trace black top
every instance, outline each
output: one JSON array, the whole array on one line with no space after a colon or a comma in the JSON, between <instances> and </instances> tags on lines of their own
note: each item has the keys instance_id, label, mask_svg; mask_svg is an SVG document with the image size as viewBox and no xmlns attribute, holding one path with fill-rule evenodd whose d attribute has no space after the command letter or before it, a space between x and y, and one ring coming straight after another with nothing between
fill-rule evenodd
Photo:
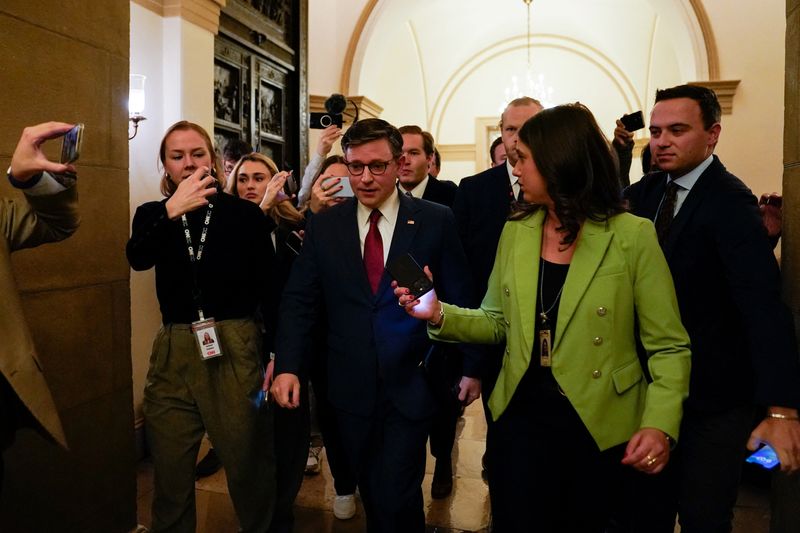
<instances>
[{"instance_id":1,"label":"black top","mask_svg":"<svg viewBox=\"0 0 800 533\"><path fill-rule=\"evenodd\" d=\"M219 194L211 198L214 208L201 260L196 264L204 314L218 320L252 317L260 303L266 311L277 308L277 296L274 289L275 256L270 238L271 222L254 203L225 194ZM164 324L192 322L198 320L197 307L193 299L193 274L181 220L169 220L166 215L165 200L145 203L136 210L132 225L132 234L125 250L131 267L138 271L156 267L156 289ZM201 208L186 214L196 253L207 208Z\"/></svg>"},{"instance_id":2,"label":"black top","mask_svg":"<svg viewBox=\"0 0 800 533\"><path fill-rule=\"evenodd\" d=\"M555 385L555 381L553 377L551 368L540 366L540 347L539 334L542 328L542 321L541 314L543 309L547 311L548 325L550 332L550 349L552 355L552 346L555 341L558 311L560 306L561 296L561 290L565 283L569 268L569 264L559 264L550 262L540 258L539 276L536 282L537 286L537 295L535 313L535 323L534 346L532 351L531 362L528 372L529 377L538 382L546 382Z\"/></svg>"}]
</instances>

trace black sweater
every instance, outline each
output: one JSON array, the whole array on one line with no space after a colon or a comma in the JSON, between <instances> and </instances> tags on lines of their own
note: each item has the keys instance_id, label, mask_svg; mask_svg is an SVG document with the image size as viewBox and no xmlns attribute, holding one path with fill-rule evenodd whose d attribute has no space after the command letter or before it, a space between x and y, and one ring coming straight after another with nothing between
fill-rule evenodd
<instances>
[{"instance_id":1,"label":"black sweater","mask_svg":"<svg viewBox=\"0 0 800 533\"><path fill-rule=\"evenodd\" d=\"M252 317L261 304L267 326L274 324L274 315L278 300L275 288L275 259L272 244L269 240L271 222L255 204L226 194L219 194L211 197L214 208L201 260L196 264L204 314L218 320ZM192 270L181 220L169 220L166 213L165 200L145 203L136 210L132 225L132 234L126 249L127 257L132 268L138 271L156 267L156 289L164 324L192 322L198 320L197 307L192 296L194 287ZM206 209L201 208L186 214L196 254ZM268 327L267 349L272 346L272 328Z\"/></svg>"}]
</instances>

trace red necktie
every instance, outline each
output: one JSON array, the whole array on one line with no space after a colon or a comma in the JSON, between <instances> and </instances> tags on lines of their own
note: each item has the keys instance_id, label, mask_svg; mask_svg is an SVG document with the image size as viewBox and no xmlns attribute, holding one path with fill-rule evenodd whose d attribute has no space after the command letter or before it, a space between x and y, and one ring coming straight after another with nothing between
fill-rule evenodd
<instances>
[{"instance_id":1,"label":"red necktie","mask_svg":"<svg viewBox=\"0 0 800 533\"><path fill-rule=\"evenodd\" d=\"M376 209L371 212L369 219L370 225L364 244L364 252L363 259L369 281L373 294L377 293L378 286L384 270L383 245L381 235L378 228L378 222L381 216L380 211Z\"/></svg>"}]
</instances>

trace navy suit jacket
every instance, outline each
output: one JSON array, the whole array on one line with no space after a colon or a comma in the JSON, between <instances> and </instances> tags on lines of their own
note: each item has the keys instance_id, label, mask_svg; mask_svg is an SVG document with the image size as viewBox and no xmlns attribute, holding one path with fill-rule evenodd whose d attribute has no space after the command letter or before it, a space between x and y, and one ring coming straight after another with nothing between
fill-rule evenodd
<instances>
[{"instance_id":1,"label":"navy suit jacket","mask_svg":"<svg viewBox=\"0 0 800 533\"><path fill-rule=\"evenodd\" d=\"M276 373L301 373L309 355L310 341L316 322L315 311L323 304L327 317L327 352L329 399L336 408L362 416L370 416L375 410L379 384L396 409L410 419L422 419L432 415L437 408L422 363L431 347L425 322L411 317L398 304L391 287L390 275L385 271L376 295L372 295L363 262L358 232L355 199L351 199L311 218L306 229L302 251L295 263L282 298L276 356ZM469 296L466 262L450 209L427 201L400 195L400 206L387 261L410 252L420 265L428 265L434 274L435 289L441 300L466 303Z\"/></svg>"},{"instance_id":2,"label":"navy suit jacket","mask_svg":"<svg viewBox=\"0 0 800 533\"><path fill-rule=\"evenodd\" d=\"M751 404L800 407L800 369L791 316L780 295L780 271L758 211L757 199L741 181L727 171L715 155L713 162L697 180L674 219L667 238L662 247L672 274L683 323L690 336L692 347L692 366L689 397L685 407L704 412L721 411L738 405ZM666 173L655 171L625 190L634 214L654 220L666 185Z\"/></svg>"},{"instance_id":3,"label":"navy suit jacket","mask_svg":"<svg viewBox=\"0 0 800 533\"><path fill-rule=\"evenodd\" d=\"M457 186L454 182L445 180L440 180L435 177L429 175L429 179L424 192L422 199L449 207L452 207L457 191Z\"/></svg>"},{"instance_id":4,"label":"navy suit jacket","mask_svg":"<svg viewBox=\"0 0 800 533\"><path fill-rule=\"evenodd\" d=\"M469 307L479 307L487 290L488 280L492 270L501 233L511 211L511 188L506 165L502 164L488 169L476 175L464 178L459 184L453 206L453 210L459 234L468 262L473 292ZM486 398L492 389L501 365L505 344L498 345L464 345L465 361L474 361L481 367L477 371L483 378L483 392Z\"/></svg>"},{"instance_id":5,"label":"navy suit jacket","mask_svg":"<svg viewBox=\"0 0 800 533\"><path fill-rule=\"evenodd\" d=\"M475 292L471 307L478 307L486 292L489 277L493 267L500 236L511 210L510 184L506 165L504 164L489 169L476 175L465 178L459 184L453 208L460 237L470 267Z\"/></svg>"}]
</instances>

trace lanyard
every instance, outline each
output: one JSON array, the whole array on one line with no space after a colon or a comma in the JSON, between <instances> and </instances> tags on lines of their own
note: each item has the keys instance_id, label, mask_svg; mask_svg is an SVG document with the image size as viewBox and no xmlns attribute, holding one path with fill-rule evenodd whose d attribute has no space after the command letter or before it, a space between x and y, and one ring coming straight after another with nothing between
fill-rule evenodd
<instances>
[{"instance_id":1,"label":"lanyard","mask_svg":"<svg viewBox=\"0 0 800 533\"><path fill-rule=\"evenodd\" d=\"M198 280L197 263L201 260L213 211L213 203L209 202L204 220L196 255L192 242L191 234L187 218L185 214L181 215L181 221L183 228L192 269L194 286L193 291L193 298L198 310L198 314L201 321L205 319L201 304L202 304L201 292Z\"/></svg>"},{"instance_id":2,"label":"lanyard","mask_svg":"<svg viewBox=\"0 0 800 533\"><path fill-rule=\"evenodd\" d=\"M195 255L189 226L187 218L185 214L181 215L181 221L183 226L185 239L187 243L187 247L191 263L199 262L202 257L203 248L206 241L209 226L213 211L213 203L210 202L207 208L200 239L200 243L198 247L197 254Z\"/></svg>"}]
</instances>

